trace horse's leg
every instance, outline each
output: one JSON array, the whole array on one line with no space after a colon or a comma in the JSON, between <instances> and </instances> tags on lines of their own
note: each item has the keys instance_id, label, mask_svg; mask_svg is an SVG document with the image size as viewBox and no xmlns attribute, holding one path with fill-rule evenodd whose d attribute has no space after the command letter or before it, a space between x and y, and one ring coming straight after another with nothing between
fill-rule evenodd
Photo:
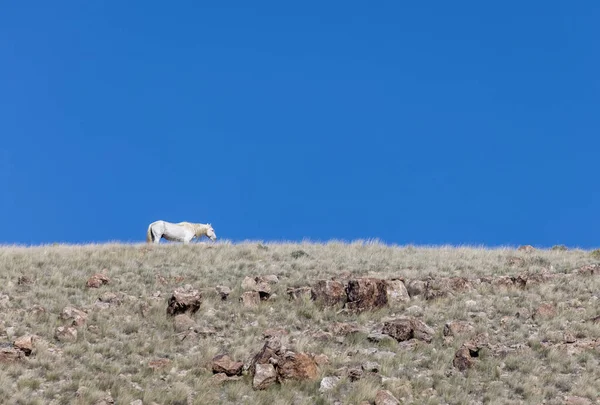
<instances>
[{"instance_id":1,"label":"horse's leg","mask_svg":"<svg viewBox=\"0 0 600 405\"><path fill-rule=\"evenodd\" d=\"M160 240L162 237L162 233L160 233L152 229L152 234L154 239L153 243L155 244L159 244Z\"/></svg>"}]
</instances>

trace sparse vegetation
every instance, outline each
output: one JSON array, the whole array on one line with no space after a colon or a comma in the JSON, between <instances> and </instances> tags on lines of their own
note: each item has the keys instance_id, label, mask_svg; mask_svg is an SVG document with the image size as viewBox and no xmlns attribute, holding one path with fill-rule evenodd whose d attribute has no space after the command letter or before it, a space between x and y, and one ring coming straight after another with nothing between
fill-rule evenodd
<instances>
[{"instance_id":1,"label":"sparse vegetation","mask_svg":"<svg viewBox=\"0 0 600 405\"><path fill-rule=\"evenodd\" d=\"M22 335L37 335L33 352L22 360L3 364L0 370L0 396L6 404L93 404L109 395L120 405L140 399L145 404L320 404L373 402L379 390L387 390L403 403L485 404L562 403L565 396L576 396L595 401L600 391L600 322L591 321L600 314L600 275L596 269L600 254L578 249L537 249L531 253L508 248L488 249L464 247L400 247L362 241L348 244L339 242L321 244L229 243L149 246L112 244L76 246L0 247L0 343L9 344ZM304 296L290 301L286 288L311 285L320 279L367 277L386 279L422 280L456 277L471 279L504 278L513 285L479 282L446 295L426 298L423 294L371 311L356 313L335 307L324 307ZM245 371L241 378L219 384L212 379L211 359L224 352L247 365L263 345L266 329L285 330L282 341L294 351L325 355L328 360L320 365L317 380L291 381L262 390L252 390L252 377ZM175 332L173 318L165 311L173 290L188 285L202 293L201 309L191 315L195 332ZM414 316L434 330L431 342L415 339L405 342L374 336L384 322L404 315ZM256 306L244 307L239 300L245 276L277 275L279 282L271 285L271 295ZM64 308L70 306L85 311L88 318L78 327L76 342L56 340L56 328L71 322L60 317ZM472 367L460 372L452 363L457 350L476 336L486 334L488 340L474 358ZM444 325L451 321L463 321L473 326L462 334L444 336ZM524 273L537 276L544 281L521 285L509 278ZM96 288L86 287L86 281L99 272L110 280ZM327 376L339 376L333 388L320 392L320 380ZM225 301L214 287L223 285L232 289ZM356 328L346 334L338 324L351 324ZM575 271L588 265L586 272Z\"/></svg>"}]
</instances>

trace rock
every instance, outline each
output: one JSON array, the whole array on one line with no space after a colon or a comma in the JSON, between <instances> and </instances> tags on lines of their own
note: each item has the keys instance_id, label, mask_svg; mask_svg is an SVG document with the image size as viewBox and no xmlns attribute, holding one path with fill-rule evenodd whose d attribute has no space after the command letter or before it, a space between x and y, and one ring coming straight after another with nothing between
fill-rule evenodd
<instances>
[{"instance_id":1,"label":"rock","mask_svg":"<svg viewBox=\"0 0 600 405\"><path fill-rule=\"evenodd\" d=\"M244 307L253 308L251 307L256 307L259 305L260 301L260 295L258 292L254 291L248 291L243 293L240 299Z\"/></svg>"},{"instance_id":2,"label":"rock","mask_svg":"<svg viewBox=\"0 0 600 405\"><path fill-rule=\"evenodd\" d=\"M369 333L367 337L367 340L373 342L378 343L383 341L387 339L394 340L388 335L380 332L374 331L370 333Z\"/></svg>"},{"instance_id":3,"label":"rock","mask_svg":"<svg viewBox=\"0 0 600 405\"><path fill-rule=\"evenodd\" d=\"M63 309L60 316L62 320L71 321L71 326L80 326L86 322L87 318L87 314L80 310L73 307L68 306Z\"/></svg>"},{"instance_id":4,"label":"rock","mask_svg":"<svg viewBox=\"0 0 600 405\"><path fill-rule=\"evenodd\" d=\"M32 352L34 344L33 345L35 337L31 335L26 335L18 338L13 343L14 347L20 350L27 356L29 356Z\"/></svg>"},{"instance_id":5,"label":"rock","mask_svg":"<svg viewBox=\"0 0 600 405\"><path fill-rule=\"evenodd\" d=\"M574 334L570 332L565 332L563 336L563 339L564 343L570 344L571 343L575 343L577 340Z\"/></svg>"},{"instance_id":6,"label":"rock","mask_svg":"<svg viewBox=\"0 0 600 405\"><path fill-rule=\"evenodd\" d=\"M22 360L25 356L23 351L13 347L0 347L0 363L13 363Z\"/></svg>"},{"instance_id":7,"label":"rock","mask_svg":"<svg viewBox=\"0 0 600 405\"><path fill-rule=\"evenodd\" d=\"M543 304L541 304L535 311L533 315L532 314L533 319L544 318L551 318L555 316L556 315L556 311L555 307L551 304L547 303Z\"/></svg>"},{"instance_id":8,"label":"rock","mask_svg":"<svg viewBox=\"0 0 600 405\"><path fill-rule=\"evenodd\" d=\"M288 287L286 290L287 296L288 294L289 299L293 300L304 299L310 299L312 294L312 290L311 287Z\"/></svg>"},{"instance_id":9,"label":"rock","mask_svg":"<svg viewBox=\"0 0 600 405\"><path fill-rule=\"evenodd\" d=\"M410 297L406 287L403 281L399 279L394 279L390 280L385 280L386 289L387 301L389 305L394 305L408 302L410 301Z\"/></svg>"},{"instance_id":10,"label":"rock","mask_svg":"<svg viewBox=\"0 0 600 405\"><path fill-rule=\"evenodd\" d=\"M520 267L524 267L525 265L525 259L524 259L520 257L512 256L507 258L507 265L509 266Z\"/></svg>"},{"instance_id":11,"label":"rock","mask_svg":"<svg viewBox=\"0 0 600 405\"><path fill-rule=\"evenodd\" d=\"M411 280L405 283L407 290L407 291L410 297L413 297L424 294L426 290L426 282L422 280Z\"/></svg>"},{"instance_id":12,"label":"rock","mask_svg":"<svg viewBox=\"0 0 600 405\"><path fill-rule=\"evenodd\" d=\"M332 390L337 384L340 380L340 377L334 376L327 376L329 377L324 377L321 381L319 391L322 393Z\"/></svg>"},{"instance_id":13,"label":"rock","mask_svg":"<svg viewBox=\"0 0 600 405\"><path fill-rule=\"evenodd\" d=\"M346 289L347 301L345 307L350 310L359 312L378 309L388 305L387 294L387 286L385 280L374 278L360 278L349 280Z\"/></svg>"},{"instance_id":14,"label":"rock","mask_svg":"<svg viewBox=\"0 0 600 405\"><path fill-rule=\"evenodd\" d=\"M484 347L488 346L488 338L487 334L480 334L466 342L459 348L455 354L453 361L453 366L462 371L464 371L472 367L474 363L474 359L479 357L479 351Z\"/></svg>"},{"instance_id":15,"label":"rock","mask_svg":"<svg viewBox=\"0 0 600 405\"><path fill-rule=\"evenodd\" d=\"M289 333L286 329L280 328L272 328L265 330L262 335L264 336L262 337L267 339L273 337L280 337L288 335Z\"/></svg>"},{"instance_id":16,"label":"rock","mask_svg":"<svg viewBox=\"0 0 600 405\"><path fill-rule=\"evenodd\" d=\"M394 397L390 391L386 390L379 390L376 395L375 400L375 405L398 405L400 404L399 400Z\"/></svg>"},{"instance_id":17,"label":"rock","mask_svg":"<svg viewBox=\"0 0 600 405\"><path fill-rule=\"evenodd\" d=\"M27 286L33 284L33 279L31 276L25 275L23 275L18 277L17 284L21 286Z\"/></svg>"},{"instance_id":18,"label":"rock","mask_svg":"<svg viewBox=\"0 0 600 405\"><path fill-rule=\"evenodd\" d=\"M202 297L199 291L188 285L184 287L175 289L168 302L167 314L173 316L185 313L192 314L198 311L201 305Z\"/></svg>"},{"instance_id":19,"label":"rock","mask_svg":"<svg viewBox=\"0 0 600 405\"><path fill-rule=\"evenodd\" d=\"M304 353L296 353L289 351L283 355L282 359L278 362L277 367L278 377L281 382L285 382L287 380L312 380L316 378L318 373L318 368L316 363L312 357Z\"/></svg>"},{"instance_id":20,"label":"rock","mask_svg":"<svg viewBox=\"0 0 600 405\"><path fill-rule=\"evenodd\" d=\"M590 275L588 276L595 275L599 275L600 273L600 264L589 264L591 265L586 265L579 268L575 270L575 273L581 275Z\"/></svg>"},{"instance_id":21,"label":"rock","mask_svg":"<svg viewBox=\"0 0 600 405\"><path fill-rule=\"evenodd\" d=\"M148 362L148 367L153 370L157 370L165 368L171 365L172 361L170 359L164 358L160 358L158 359L152 360Z\"/></svg>"},{"instance_id":22,"label":"rock","mask_svg":"<svg viewBox=\"0 0 600 405\"><path fill-rule=\"evenodd\" d=\"M236 362L231 359L229 355L225 354L216 356L212 360L212 370L214 374L223 373L229 376L241 375L244 364L243 362Z\"/></svg>"},{"instance_id":23,"label":"rock","mask_svg":"<svg viewBox=\"0 0 600 405\"><path fill-rule=\"evenodd\" d=\"M130 405L143 405L143 404L142 400L138 399L136 400L132 401L131 400Z\"/></svg>"},{"instance_id":24,"label":"rock","mask_svg":"<svg viewBox=\"0 0 600 405\"><path fill-rule=\"evenodd\" d=\"M413 338L430 343L435 332L434 330L421 321L413 317L401 317L399 318L385 322L382 331L382 333L389 335L399 342L405 341Z\"/></svg>"},{"instance_id":25,"label":"rock","mask_svg":"<svg viewBox=\"0 0 600 405\"><path fill-rule=\"evenodd\" d=\"M183 314L176 315L173 320L174 329L178 333L182 332L187 331L194 328L196 325L195 321L189 316L187 314L183 313Z\"/></svg>"},{"instance_id":26,"label":"rock","mask_svg":"<svg viewBox=\"0 0 600 405\"><path fill-rule=\"evenodd\" d=\"M277 374L273 365L268 363L266 364L256 364L253 380L253 388L256 390L263 390L267 388L275 383L277 379Z\"/></svg>"},{"instance_id":27,"label":"rock","mask_svg":"<svg viewBox=\"0 0 600 405\"><path fill-rule=\"evenodd\" d=\"M446 336L459 336L468 334L472 333L475 329L472 323L467 321L451 321L444 324L443 335Z\"/></svg>"},{"instance_id":28,"label":"rock","mask_svg":"<svg viewBox=\"0 0 600 405\"><path fill-rule=\"evenodd\" d=\"M344 304L347 300L345 288L341 282L332 280L318 280L313 286L311 292L311 298L320 303L327 306L334 306L340 304Z\"/></svg>"},{"instance_id":29,"label":"rock","mask_svg":"<svg viewBox=\"0 0 600 405\"><path fill-rule=\"evenodd\" d=\"M67 327L61 326L56 329L55 334L55 338L60 341L63 342L75 342L77 339L78 334L76 329L73 327Z\"/></svg>"},{"instance_id":30,"label":"rock","mask_svg":"<svg viewBox=\"0 0 600 405\"><path fill-rule=\"evenodd\" d=\"M229 287L225 286L217 286L216 289L217 292L220 296L222 300L226 300L230 294L231 293L231 289Z\"/></svg>"},{"instance_id":31,"label":"rock","mask_svg":"<svg viewBox=\"0 0 600 405\"><path fill-rule=\"evenodd\" d=\"M93 275L87 280L86 285L89 288L98 288L103 285L108 284L109 284L110 280L108 276L104 274L100 273L97 273Z\"/></svg>"},{"instance_id":32,"label":"rock","mask_svg":"<svg viewBox=\"0 0 600 405\"><path fill-rule=\"evenodd\" d=\"M535 251L536 249L531 245L522 245L517 248L517 251L521 251L527 253L531 253Z\"/></svg>"}]
</instances>

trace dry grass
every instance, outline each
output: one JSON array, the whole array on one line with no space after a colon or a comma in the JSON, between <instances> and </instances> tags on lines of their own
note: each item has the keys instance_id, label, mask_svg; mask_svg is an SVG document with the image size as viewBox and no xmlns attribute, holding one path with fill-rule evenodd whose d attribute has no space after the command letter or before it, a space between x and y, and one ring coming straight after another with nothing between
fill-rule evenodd
<instances>
[{"instance_id":1,"label":"dry grass","mask_svg":"<svg viewBox=\"0 0 600 405\"><path fill-rule=\"evenodd\" d=\"M477 404L564 403L564 396L580 396L596 401L600 392L600 348L573 349L563 343L565 333L571 333L579 340L600 338L600 324L586 321L599 314L600 277L579 275L523 288L493 287L486 283L455 296L426 301L419 295L406 304L357 315L341 312L336 308L322 308L309 300L291 302L286 295L286 287L306 285L347 272L354 276L421 278L450 276L473 277L508 275L546 270L558 274L570 274L574 268L599 262L589 251L554 249L526 253L507 248L489 249L466 247L399 247L367 242L312 244L263 244L251 242L237 244L223 243L149 246L112 244L76 246L0 247L0 294L9 297L0 299L0 342L9 342L22 335L33 334L40 336L33 354L21 363L4 365L0 371L0 397L8 404L92 404L110 392L118 405L141 399L144 404L328 404L339 400L343 404L359 404L362 400L373 401L377 390L384 387L407 404ZM343 375L336 388L320 394L319 381L292 382L255 392L247 374L239 381L216 385L211 382L210 360L216 354L227 352L235 359L247 362L263 345L262 332L268 328L286 328L290 345L297 350L328 355L330 363L321 367L320 376L335 375L341 367L350 367L372 361L379 363L379 376L367 376L353 382ZM441 333L445 323L452 320L472 321L476 332L489 332L491 344L520 347L503 357L484 351L473 368L463 373L451 366L454 353L467 337L446 341ZM174 288L187 284L202 291L204 298L201 309L192 316L201 329L214 329L215 333L182 340L174 331L172 319L166 315L166 302ZM366 336L385 319L412 312L437 331L432 343L409 348L388 339L374 344ZM281 281L273 287L276 295L256 308L243 308L238 301L244 276L275 274ZM53 338L56 327L64 324L59 315L66 305L88 310L88 318L74 343L62 343ZM334 322L353 322L364 328L366 332L324 340L313 339L311 332L328 331ZM85 288L86 279L105 268L112 282L98 289ZM99 296L108 291L116 293L123 302L104 310L95 306ZM553 317L531 317L540 304L551 304L557 311ZM230 299L222 302L213 288L219 284L232 288ZM170 365L157 371L148 367L149 360L170 358ZM524 261L510 266L509 257L520 257ZM46 309L40 314L32 310L36 304ZM18 283L21 276L27 276L32 283Z\"/></svg>"}]
</instances>

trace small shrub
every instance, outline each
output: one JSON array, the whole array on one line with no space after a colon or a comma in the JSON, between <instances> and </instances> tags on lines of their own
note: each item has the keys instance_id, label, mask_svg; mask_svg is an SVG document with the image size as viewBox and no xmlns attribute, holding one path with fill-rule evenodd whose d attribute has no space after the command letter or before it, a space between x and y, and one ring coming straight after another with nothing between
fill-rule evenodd
<instances>
[{"instance_id":1,"label":"small shrub","mask_svg":"<svg viewBox=\"0 0 600 405\"><path fill-rule=\"evenodd\" d=\"M564 245L555 245L550 249L553 251L566 251L569 249Z\"/></svg>"},{"instance_id":2,"label":"small shrub","mask_svg":"<svg viewBox=\"0 0 600 405\"><path fill-rule=\"evenodd\" d=\"M591 256L595 259L600 259L600 249L596 249L591 252Z\"/></svg>"}]
</instances>

